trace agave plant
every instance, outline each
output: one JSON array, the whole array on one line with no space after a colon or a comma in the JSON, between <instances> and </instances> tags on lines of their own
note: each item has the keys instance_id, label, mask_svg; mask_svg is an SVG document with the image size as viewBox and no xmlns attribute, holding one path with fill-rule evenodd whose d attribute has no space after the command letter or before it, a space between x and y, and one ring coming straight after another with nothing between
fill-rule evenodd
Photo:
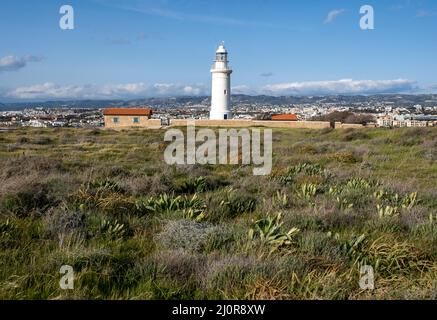
<instances>
[{"instance_id":1,"label":"agave plant","mask_svg":"<svg viewBox=\"0 0 437 320\"><path fill-rule=\"evenodd\" d=\"M14 229L15 231L15 225L11 223L9 219L4 222L0 222L0 235L3 236L9 235Z\"/></svg>"},{"instance_id":2,"label":"agave plant","mask_svg":"<svg viewBox=\"0 0 437 320\"><path fill-rule=\"evenodd\" d=\"M192 180L185 181L179 189L184 193L190 193L199 192L197 193L205 192L207 189L207 182L205 178L201 176Z\"/></svg>"},{"instance_id":3,"label":"agave plant","mask_svg":"<svg viewBox=\"0 0 437 320\"><path fill-rule=\"evenodd\" d=\"M301 163L289 169L289 174L298 175L296 174L303 173L307 175L318 175L326 177L329 177L329 172L321 167L320 165L316 164L305 163Z\"/></svg>"},{"instance_id":4,"label":"agave plant","mask_svg":"<svg viewBox=\"0 0 437 320\"><path fill-rule=\"evenodd\" d=\"M315 196L318 190L318 186L314 184L310 183L303 183L297 193L297 196L303 199L308 200L309 200Z\"/></svg>"},{"instance_id":5,"label":"agave plant","mask_svg":"<svg viewBox=\"0 0 437 320\"><path fill-rule=\"evenodd\" d=\"M104 179L106 180L95 180L88 182L87 186L89 189L93 189L102 191L102 190L121 193L124 192L123 188L122 188L115 182L108 179Z\"/></svg>"},{"instance_id":6,"label":"agave plant","mask_svg":"<svg viewBox=\"0 0 437 320\"><path fill-rule=\"evenodd\" d=\"M205 211L201 209L191 208L186 208L182 210L182 211L184 218L196 221L197 222L202 222L204 219L206 215L205 216Z\"/></svg>"},{"instance_id":7,"label":"agave plant","mask_svg":"<svg viewBox=\"0 0 437 320\"><path fill-rule=\"evenodd\" d=\"M351 179L346 183L346 187L350 188L351 189L368 189L374 186L376 184L372 182L370 182L360 177L356 177Z\"/></svg>"},{"instance_id":8,"label":"agave plant","mask_svg":"<svg viewBox=\"0 0 437 320\"><path fill-rule=\"evenodd\" d=\"M328 189L327 193L332 196L337 196L341 194L342 192L342 188L339 186L332 186Z\"/></svg>"},{"instance_id":9,"label":"agave plant","mask_svg":"<svg viewBox=\"0 0 437 320\"><path fill-rule=\"evenodd\" d=\"M99 233L113 240L122 239L125 234L125 228L124 224L119 223L117 220L113 221L111 221L104 219L101 223L99 227Z\"/></svg>"},{"instance_id":10,"label":"agave plant","mask_svg":"<svg viewBox=\"0 0 437 320\"><path fill-rule=\"evenodd\" d=\"M255 222L254 227L249 230L249 238L252 242L255 239L259 238L262 244L271 247L270 254L285 246L290 246L293 242L293 238L301 231L297 228L292 228L287 232L283 232L282 229L283 224L282 219L282 213L278 213L274 216L269 216L265 218L259 220Z\"/></svg>"},{"instance_id":11,"label":"agave plant","mask_svg":"<svg viewBox=\"0 0 437 320\"><path fill-rule=\"evenodd\" d=\"M341 197L336 197L336 199L337 205L339 209L344 210L353 208L354 204L350 202L349 201L347 198Z\"/></svg>"},{"instance_id":12,"label":"agave plant","mask_svg":"<svg viewBox=\"0 0 437 320\"><path fill-rule=\"evenodd\" d=\"M402 208L406 208L410 209L417 205L419 201L417 196L417 192L414 192L409 195L404 196L402 199L400 204Z\"/></svg>"},{"instance_id":13,"label":"agave plant","mask_svg":"<svg viewBox=\"0 0 437 320\"><path fill-rule=\"evenodd\" d=\"M204 207L204 203L202 199L199 198L198 194L194 194L191 198L189 197L184 197L180 199L180 203L179 205L182 209L187 208L202 208Z\"/></svg>"},{"instance_id":14,"label":"agave plant","mask_svg":"<svg viewBox=\"0 0 437 320\"><path fill-rule=\"evenodd\" d=\"M180 209L182 200L181 196L174 197L174 196L167 194L162 194L158 197L152 197L146 200L141 200L137 201L135 205L138 212L143 213L167 213L177 211Z\"/></svg>"},{"instance_id":15,"label":"agave plant","mask_svg":"<svg viewBox=\"0 0 437 320\"><path fill-rule=\"evenodd\" d=\"M365 234L361 234L360 236L352 235L352 236L349 241L344 242L342 246L343 251L347 254L348 257L352 260L354 265L357 264L365 264L366 256L366 249L368 242L368 241Z\"/></svg>"},{"instance_id":16,"label":"agave plant","mask_svg":"<svg viewBox=\"0 0 437 320\"><path fill-rule=\"evenodd\" d=\"M136 211L140 214L145 214L152 213L156 214L169 213L181 211L183 212L183 215L189 218L204 216L205 205L203 199L202 201L196 193L192 197L184 196L176 196L167 194L163 194L158 197L154 197L143 200L139 200L135 202Z\"/></svg>"},{"instance_id":17,"label":"agave plant","mask_svg":"<svg viewBox=\"0 0 437 320\"><path fill-rule=\"evenodd\" d=\"M380 218L387 217L393 217L399 215L399 209L400 208L387 205L388 206L383 206L378 204L377 207L377 211Z\"/></svg>"},{"instance_id":18,"label":"agave plant","mask_svg":"<svg viewBox=\"0 0 437 320\"><path fill-rule=\"evenodd\" d=\"M289 204L289 200L288 195L284 192L278 190L274 196L273 195L272 202L277 204L281 206L282 207L287 207Z\"/></svg>"},{"instance_id":19,"label":"agave plant","mask_svg":"<svg viewBox=\"0 0 437 320\"><path fill-rule=\"evenodd\" d=\"M374 197L378 200L383 200L388 199L390 195L389 194L385 189L380 189L376 191L373 194Z\"/></svg>"}]
</instances>

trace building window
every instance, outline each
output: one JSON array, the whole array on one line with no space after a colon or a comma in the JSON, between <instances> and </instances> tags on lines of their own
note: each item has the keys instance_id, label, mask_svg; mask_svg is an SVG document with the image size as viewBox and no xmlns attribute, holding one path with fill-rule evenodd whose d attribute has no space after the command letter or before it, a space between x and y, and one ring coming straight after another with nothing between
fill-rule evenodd
<instances>
[{"instance_id":1,"label":"building window","mask_svg":"<svg viewBox=\"0 0 437 320\"><path fill-rule=\"evenodd\" d=\"M114 123L118 123L118 119L119 121L118 117L114 117L113 120Z\"/></svg>"},{"instance_id":2,"label":"building window","mask_svg":"<svg viewBox=\"0 0 437 320\"><path fill-rule=\"evenodd\" d=\"M139 118L138 117L134 117L133 120L133 122L137 124L138 122L139 124Z\"/></svg>"}]
</instances>

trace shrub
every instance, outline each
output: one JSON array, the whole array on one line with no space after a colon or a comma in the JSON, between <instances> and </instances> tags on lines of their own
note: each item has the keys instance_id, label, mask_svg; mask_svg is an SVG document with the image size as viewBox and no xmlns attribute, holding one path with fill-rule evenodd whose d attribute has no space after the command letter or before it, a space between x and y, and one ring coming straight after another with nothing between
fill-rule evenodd
<instances>
[{"instance_id":1,"label":"shrub","mask_svg":"<svg viewBox=\"0 0 437 320\"><path fill-rule=\"evenodd\" d=\"M154 239L158 246L168 249L183 249L191 251L202 251L208 243L209 238L218 228L207 222L201 223L189 220L178 220L174 221L168 221L161 232L156 235Z\"/></svg>"},{"instance_id":2,"label":"shrub","mask_svg":"<svg viewBox=\"0 0 437 320\"><path fill-rule=\"evenodd\" d=\"M358 130L355 130L351 132L347 132L343 137L342 140L344 141L348 141L361 140L368 139L371 137L361 129Z\"/></svg>"},{"instance_id":3,"label":"shrub","mask_svg":"<svg viewBox=\"0 0 437 320\"><path fill-rule=\"evenodd\" d=\"M38 184L31 184L26 186L21 190L15 193L8 193L3 196L0 203L0 208L2 208L2 211L16 215L20 217L25 217L30 215L34 213L39 214L43 213L52 206L56 205L56 200L50 196L47 188L45 185L36 183Z\"/></svg>"},{"instance_id":4,"label":"shrub","mask_svg":"<svg viewBox=\"0 0 437 320\"><path fill-rule=\"evenodd\" d=\"M33 144L42 145L50 145L54 143L54 142L51 138L42 136L43 137L38 137L33 140L32 142Z\"/></svg>"},{"instance_id":5,"label":"shrub","mask_svg":"<svg viewBox=\"0 0 437 320\"><path fill-rule=\"evenodd\" d=\"M206 219L212 222L217 222L222 221L226 219L234 218L242 214L246 213L250 213L256 210L257 205L257 201L255 197L232 188L227 188L211 194L207 196L206 202L207 212Z\"/></svg>"},{"instance_id":6,"label":"shrub","mask_svg":"<svg viewBox=\"0 0 437 320\"><path fill-rule=\"evenodd\" d=\"M335 161L338 162L342 163L351 164L359 162L359 159L351 152L339 152L332 154L330 158Z\"/></svg>"},{"instance_id":7,"label":"shrub","mask_svg":"<svg viewBox=\"0 0 437 320\"><path fill-rule=\"evenodd\" d=\"M200 193L208 191L212 191L229 184L223 177L209 176L208 177L200 176L201 177L187 178L185 177L181 180L176 179L173 183L173 188L176 194L187 194Z\"/></svg>"},{"instance_id":8,"label":"shrub","mask_svg":"<svg viewBox=\"0 0 437 320\"><path fill-rule=\"evenodd\" d=\"M364 234L358 236L354 235L348 240L342 242L342 249L350 259L353 266L370 265L378 272L384 276L393 276L393 273L402 273L406 274L412 271L418 271L422 272L433 265L417 248L406 242L399 242L386 236L382 236L372 241ZM339 240L340 236L336 233L333 238Z\"/></svg>"},{"instance_id":9,"label":"shrub","mask_svg":"<svg viewBox=\"0 0 437 320\"><path fill-rule=\"evenodd\" d=\"M120 214L132 212L135 204L131 198L124 195L124 191L118 184L108 180L102 181L93 181L83 184L73 196L72 199L73 203L79 206L82 210L87 209L98 209L111 214Z\"/></svg>"},{"instance_id":10,"label":"shrub","mask_svg":"<svg viewBox=\"0 0 437 320\"><path fill-rule=\"evenodd\" d=\"M189 193L189 194L193 193L197 193L203 192L207 190L207 186L206 179L203 177L200 177L192 179L184 180L180 185L176 185L175 188L175 192L178 193Z\"/></svg>"},{"instance_id":11,"label":"shrub","mask_svg":"<svg viewBox=\"0 0 437 320\"><path fill-rule=\"evenodd\" d=\"M330 179L331 175L328 170L324 169L319 165L317 164L304 163L300 163L292 167L288 168L286 175L280 175L275 177L281 184L286 185L290 184L295 181L297 175L301 174L308 176L319 176L325 179Z\"/></svg>"},{"instance_id":12,"label":"shrub","mask_svg":"<svg viewBox=\"0 0 437 320\"><path fill-rule=\"evenodd\" d=\"M0 221L0 237L3 238L10 237L16 229L16 227L9 219L5 221Z\"/></svg>"},{"instance_id":13,"label":"shrub","mask_svg":"<svg viewBox=\"0 0 437 320\"><path fill-rule=\"evenodd\" d=\"M78 233L85 233L85 220L86 216L85 213L77 208L69 207L64 204L60 206L55 208L51 208L45 215L44 220L45 227L51 237L60 236L65 234Z\"/></svg>"}]
</instances>

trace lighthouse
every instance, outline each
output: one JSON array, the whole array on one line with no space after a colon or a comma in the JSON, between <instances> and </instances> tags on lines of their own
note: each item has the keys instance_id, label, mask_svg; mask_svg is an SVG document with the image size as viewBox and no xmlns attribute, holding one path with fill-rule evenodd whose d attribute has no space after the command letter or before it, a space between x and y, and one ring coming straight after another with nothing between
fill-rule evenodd
<instances>
[{"instance_id":1,"label":"lighthouse","mask_svg":"<svg viewBox=\"0 0 437 320\"><path fill-rule=\"evenodd\" d=\"M231 107L231 98L230 76L232 71L228 65L228 53L223 42L219 46L216 52L215 60L211 69L212 79L211 107L210 116L210 120L227 120L232 118Z\"/></svg>"}]
</instances>

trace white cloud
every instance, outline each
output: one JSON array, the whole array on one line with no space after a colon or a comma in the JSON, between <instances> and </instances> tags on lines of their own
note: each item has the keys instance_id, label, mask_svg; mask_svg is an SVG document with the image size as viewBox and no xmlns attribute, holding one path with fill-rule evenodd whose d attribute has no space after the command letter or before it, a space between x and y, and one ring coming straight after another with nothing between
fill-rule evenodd
<instances>
[{"instance_id":1,"label":"white cloud","mask_svg":"<svg viewBox=\"0 0 437 320\"><path fill-rule=\"evenodd\" d=\"M327 16L324 21L325 24L327 24L332 22L340 15L342 14L347 10L343 9L334 9L336 10L331 10L327 15Z\"/></svg>"},{"instance_id":2,"label":"white cloud","mask_svg":"<svg viewBox=\"0 0 437 320\"><path fill-rule=\"evenodd\" d=\"M150 85L140 82L141 83L119 84L93 85L67 85L63 86L52 83L48 83L16 88L5 93L5 97L13 99L24 99L26 100L37 99L115 99L160 96L177 96L206 95L209 91L204 85L198 84L193 85L173 84L165 84L159 83Z\"/></svg>"},{"instance_id":3,"label":"white cloud","mask_svg":"<svg viewBox=\"0 0 437 320\"><path fill-rule=\"evenodd\" d=\"M117 84L93 85L60 85L48 82L43 84L21 87L10 90L4 90L0 95L5 98L17 100L48 100L52 99L56 100L65 99L124 99L150 97L191 96L210 96L210 88L203 84L196 84L188 85L184 84L164 83L148 84L140 82L139 83ZM302 82L280 83L267 85L260 87L242 85L232 86L232 94L242 94L257 95L261 94L277 96L282 95L321 95L344 94L367 94L413 92L417 90L415 82L403 79L389 80L359 80L346 79L335 81L324 81Z\"/></svg>"},{"instance_id":4,"label":"white cloud","mask_svg":"<svg viewBox=\"0 0 437 320\"><path fill-rule=\"evenodd\" d=\"M264 72L266 73L261 73L260 76L263 77L269 77L273 76L273 73L271 72Z\"/></svg>"},{"instance_id":5,"label":"white cloud","mask_svg":"<svg viewBox=\"0 0 437 320\"><path fill-rule=\"evenodd\" d=\"M315 94L319 95L340 94L366 94L389 93L407 92L415 89L415 83L406 79L386 80L364 80L342 79L344 80L332 81L295 82L289 83L282 83L263 86L262 90L265 94L278 95L310 95Z\"/></svg>"},{"instance_id":6,"label":"white cloud","mask_svg":"<svg viewBox=\"0 0 437 320\"><path fill-rule=\"evenodd\" d=\"M118 38L113 38L109 39L109 43L115 45L129 45L131 44L131 40L127 38L123 37L116 37Z\"/></svg>"},{"instance_id":7,"label":"white cloud","mask_svg":"<svg viewBox=\"0 0 437 320\"><path fill-rule=\"evenodd\" d=\"M19 57L12 55L11 55L0 58L0 72L5 71L15 71L25 67L26 66L28 62L37 62L43 60L43 58L41 57L30 55Z\"/></svg>"},{"instance_id":8,"label":"white cloud","mask_svg":"<svg viewBox=\"0 0 437 320\"><path fill-rule=\"evenodd\" d=\"M222 16L215 14L195 14L172 10L169 8L169 4L166 0L160 6L155 4L139 3L124 3L124 1L95 0L102 5L111 7L126 11L130 11L147 15L160 17L168 19L183 21L190 21L203 23L223 25L256 27L278 27L278 26L260 21L254 21L244 20L228 17L230 16Z\"/></svg>"},{"instance_id":9,"label":"white cloud","mask_svg":"<svg viewBox=\"0 0 437 320\"><path fill-rule=\"evenodd\" d=\"M422 10L418 10L416 14L416 17L420 18L436 16L437 15L437 11L431 11L420 9Z\"/></svg>"}]
</instances>

